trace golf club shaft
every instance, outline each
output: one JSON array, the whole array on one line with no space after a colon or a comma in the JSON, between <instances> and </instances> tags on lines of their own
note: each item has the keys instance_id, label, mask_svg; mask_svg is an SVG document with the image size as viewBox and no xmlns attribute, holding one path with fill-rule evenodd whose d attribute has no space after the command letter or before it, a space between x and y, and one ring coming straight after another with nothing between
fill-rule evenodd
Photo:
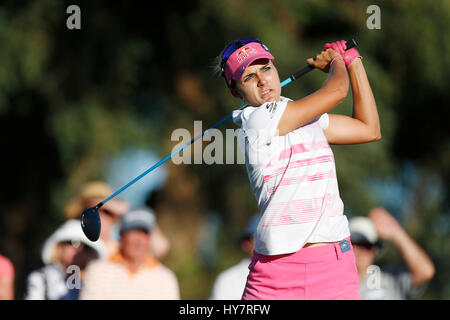
<instances>
[{"instance_id":1,"label":"golf club shaft","mask_svg":"<svg viewBox=\"0 0 450 320\"><path fill-rule=\"evenodd\" d=\"M135 178L125 185L119 189L106 199L96 205L97 209L129 187L136 182L155 169L196 141L201 138L210 130L216 128L226 121L232 117L232 113L226 117L215 124L211 127L207 129L187 143L176 150L158 162ZM309 72L316 67L309 65L293 74L288 78L281 83L281 87L283 87L291 82L296 80L302 76ZM346 50L355 47L359 43L353 38L349 41L347 41L347 46ZM248 104L245 104L238 109L240 110L248 106Z\"/></svg>"}]
</instances>

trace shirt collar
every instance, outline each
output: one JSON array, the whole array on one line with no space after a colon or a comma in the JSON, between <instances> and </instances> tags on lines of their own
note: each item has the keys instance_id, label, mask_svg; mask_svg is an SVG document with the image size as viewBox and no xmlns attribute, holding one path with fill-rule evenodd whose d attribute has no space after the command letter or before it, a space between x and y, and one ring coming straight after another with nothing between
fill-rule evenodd
<instances>
[{"instance_id":1,"label":"shirt collar","mask_svg":"<svg viewBox=\"0 0 450 320\"><path fill-rule=\"evenodd\" d=\"M117 251L107 260L111 262L124 265L131 274L135 273L137 272L133 272L129 269L128 265L123 257L123 256L120 251ZM144 268L153 268L161 264L160 263L160 262L153 257L149 254L148 254L145 261L144 265L139 269L139 271Z\"/></svg>"}]
</instances>

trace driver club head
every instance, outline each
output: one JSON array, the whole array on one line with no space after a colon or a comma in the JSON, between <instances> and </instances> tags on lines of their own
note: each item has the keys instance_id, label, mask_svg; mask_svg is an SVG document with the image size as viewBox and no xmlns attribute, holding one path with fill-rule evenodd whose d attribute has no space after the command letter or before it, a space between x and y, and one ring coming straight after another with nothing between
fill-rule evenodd
<instances>
[{"instance_id":1,"label":"driver club head","mask_svg":"<svg viewBox=\"0 0 450 320\"><path fill-rule=\"evenodd\" d=\"M81 226L84 233L88 239L92 241L96 241L99 239L101 228L101 224L100 217L98 211L98 206L92 207L86 209L82 212L80 220L81 220Z\"/></svg>"}]
</instances>

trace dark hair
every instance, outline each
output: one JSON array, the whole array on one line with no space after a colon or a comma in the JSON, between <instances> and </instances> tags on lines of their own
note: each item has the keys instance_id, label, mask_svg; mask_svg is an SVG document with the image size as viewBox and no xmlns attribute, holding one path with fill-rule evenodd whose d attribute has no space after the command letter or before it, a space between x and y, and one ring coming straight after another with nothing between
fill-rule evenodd
<instances>
[{"instance_id":1,"label":"dark hair","mask_svg":"<svg viewBox=\"0 0 450 320\"><path fill-rule=\"evenodd\" d=\"M228 87L228 83L227 83L225 78L223 75L222 60L223 54L226 49L229 46L227 45L220 53L219 55L214 58L212 68L214 77L223 77L226 84ZM231 80L231 86L228 88L232 89L236 89L236 81L232 79Z\"/></svg>"},{"instance_id":2,"label":"dark hair","mask_svg":"<svg viewBox=\"0 0 450 320\"><path fill-rule=\"evenodd\" d=\"M222 60L222 56L225 50L225 47L220 53L219 55L214 58L212 68L214 77L223 77ZM234 81L232 78L231 82L231 86L230 89L235 89L236 87L235 79ZM224 81L226 82L226 80L224 77Z\"/></svg>"}]
</instances>

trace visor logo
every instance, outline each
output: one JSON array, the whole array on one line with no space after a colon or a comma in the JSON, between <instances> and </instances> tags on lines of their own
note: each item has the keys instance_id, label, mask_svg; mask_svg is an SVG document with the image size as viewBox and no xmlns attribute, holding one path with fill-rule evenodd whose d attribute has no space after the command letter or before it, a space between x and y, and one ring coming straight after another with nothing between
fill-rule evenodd
<instances>
[{"instance_id":1,"label":"visor logo","mask_svg":"<svg viewBox=\"0 0 450 320\"><path fill-rule=\"evenodd\" d=\"M237 59L238 63L242 63L248 57L257 53L256 49L253 48L248 46L245 46L239 51L237 55Z\"/></svg>"}]
</instances>

